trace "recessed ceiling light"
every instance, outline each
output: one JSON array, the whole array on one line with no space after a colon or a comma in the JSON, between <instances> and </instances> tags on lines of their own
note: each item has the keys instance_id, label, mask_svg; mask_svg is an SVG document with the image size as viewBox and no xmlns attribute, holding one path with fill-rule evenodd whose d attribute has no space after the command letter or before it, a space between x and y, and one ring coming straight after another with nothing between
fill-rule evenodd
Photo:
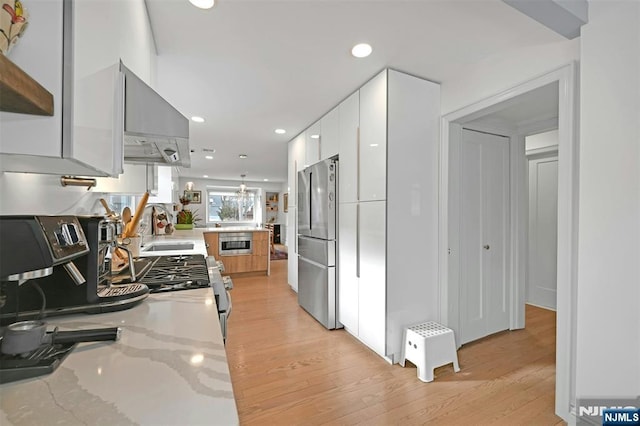
<instances>
[{"instance_id":1,"label":"recessed ceiling light","mask_svg":"<svg viewBox=\"0 0 640 426\"><path fill-rule=\"evenodd\" d=\"M359 58L363 58L369 56L372 52L372 48L369 44L363 43L359 44L358 44L353 47L351 52L354 57Z\"/></svg>"},{"instance_id":2,"label":"recessed ceiling light","mask_svg":"<svg viewBox=\"0 0 640 426\"><path fill-rule=\"evenodd\" d=\"M197 7L203 9L209 9L213 7L214 5L214 0L189 0L191 4L192 4Z\"/></svg>"},{"instance_id":3,"label":"recessed ceiling light","mask_svg":"<svg viewBox=\"0 0 640 426\"><path fill-rule=\"evenodd\" d=\"M245 154L239 154L239 158L241 159L245 159L249 157Z\"/></svg>"},{"instance_id":4,"label":"recessed ceiling light","mask_svg":"<svg viewBox=\"0 0 640 426\"><path fill-rule=\"evenodd\" d=\"M275 133L280 134L284 134L287 132L285 131L287 130L283 129L278 128L280 129L275 129Z\"/></svg>"},{"instance_id":5,"label":"recessed ceiling light","mask_svg":"<svg viewBox=\"0 0 640 426\"><path fill-rule=\"evenodd\" d=\"M210 176L206 175L203 175L203 178L207 178Z\"/></svg>"},{"instance_id":6,"label":"recessed ceiling light","mask_svg":"<svg viewBox=\"0 0 640 426\"><path fill-rule=\"evenodd\" d=\"M213 159L213 156L209 155L205 156L205 158L209 160Z\"/></svg>"},{"instance_id":7,"label":"recessed ceiling light","mask_svg":"<svg viewBox=\"0 0 640 426\"><path fill-rule=\"evenodd\" d=\"M270 180L268 178L264 178L263 181L266 182Z\"/></svg>"},{"instance_id":8,"label":"recessed ceiling light","mask_svg":"<svg viewBox=\"0 0 640 426\"><path fill-rule=\"evenodd\" d=\"M375 143L374 144L370 144L370 147L375 147L379 146L379 144Z\"/></svg>"},{"instance_id":9,"label":"recessed ceiling light","mask_svg":"<svg viewBox=\"0 0 640 426\"><path fill-rule=\"evenodd\" d=\"M319 139L320 137L320 135L316 134L314 134L310 136L312 139Z\"/></svg>"},{"instance_id":10,"label":"recessed ceiling light","mask_svg":"<svg viewBox=\"0 0 640 426\"><path fill-rule=\"evenodd\" d=\"M191 118L193 122L201 123L205 122L205 119L203 117L197 116L192 116Z\"/></svg>"}]
</instances>

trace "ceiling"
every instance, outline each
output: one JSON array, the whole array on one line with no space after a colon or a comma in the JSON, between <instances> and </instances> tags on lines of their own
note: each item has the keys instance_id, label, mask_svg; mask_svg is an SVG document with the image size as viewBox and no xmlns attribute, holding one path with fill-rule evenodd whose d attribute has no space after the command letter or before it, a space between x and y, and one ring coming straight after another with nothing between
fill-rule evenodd
<instances>
[{"instance_id":1,"label":"ceiling","mask_svg":"<svg viewBox=\"0 0 640 426\"><path fill-rule=\"evenodd\" d=\"M187 117L202 116L207 122L190 124L190 142L192 151L192 168L179 171L183 177L238 180L243 173L248 181L286 182L287 176L287 143L383 68L389 67L441 83L453 80L468 68L492 55L528 46L555 43L564 38L498 0L427 0L423 1L387 0L218 0L211 10L198 10L186 0L145 0L157 49L157 87L159 92ZM350 55L350 48L361 41L373 45L373 54L367 58L357 59ZM215 150L212 160L206 160L204 150ZM273 132L278 127L288 132L282 136ZM248 154L248 159L240 159L238 154Z\"/></svg>"}]
</instances>

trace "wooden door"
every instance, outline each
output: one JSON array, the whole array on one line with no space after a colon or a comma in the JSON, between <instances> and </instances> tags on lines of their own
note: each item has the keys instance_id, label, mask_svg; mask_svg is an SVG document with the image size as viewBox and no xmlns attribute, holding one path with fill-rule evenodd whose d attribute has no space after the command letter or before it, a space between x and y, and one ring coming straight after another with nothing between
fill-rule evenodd
<instances>
[{"instance_id":1,"label":"wooden door","mask_svg":"<svg viewBox=\"0 0 640 426\"><path fill-rule=\"evenodd\" d=\"M529 159L529 226L527 276L527 302L536 305L556 310L557 282L557 250L558 164L557 156L552 157Z\"/></svg>"},{"instance_id":2,"label":"wooden door","mask_svg":"<svg viewBox=\"0 0 640 426\"><path fill-rule=\"evenodd\" d=\"M461 193L460 208L461 225L460 230L460 301L461 343L465 343L509 328L510 306L510 293L508 276L509 196L509 139L505 137L464 130L460 152L460 189Z\"/></svg>"}]
</instances>

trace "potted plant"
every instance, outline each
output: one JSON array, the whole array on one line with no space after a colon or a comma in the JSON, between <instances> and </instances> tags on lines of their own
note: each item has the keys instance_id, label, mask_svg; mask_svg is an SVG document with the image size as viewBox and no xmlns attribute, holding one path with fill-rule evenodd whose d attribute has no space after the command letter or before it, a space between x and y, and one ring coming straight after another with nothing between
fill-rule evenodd
<instances>
[{"instance_id":1,"label":"potted plant","mask_svg":"<svg viewBox=\"0 0 640 426\"><path fill-rule=\"evenodd\" d=\"M197 216L198 215L185 207L190 203L190 200L185 197L180 197L180 202L182 205L182 210L178 212L176 216L177 220L176 229L193 229L194 226L199 219Z\"/></svg>"}]
</instances>

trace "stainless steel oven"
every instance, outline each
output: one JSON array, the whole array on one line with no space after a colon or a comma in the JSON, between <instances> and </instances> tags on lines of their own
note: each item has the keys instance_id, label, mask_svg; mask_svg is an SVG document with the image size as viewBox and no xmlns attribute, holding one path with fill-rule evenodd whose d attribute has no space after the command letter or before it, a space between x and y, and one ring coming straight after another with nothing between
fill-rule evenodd
<instances>
[{"instance_id":1,"label":"stainless steel oven","mask_svg":"<svg viewBox=\"0 0 640 426\"><path fill-rule=\"evenodd\" d=\"M219 235L219 255L222 256L238 255L243 254L252 254L252 238L253 234L250 232L221 232Z\"/></svg>"}]
</instances>

